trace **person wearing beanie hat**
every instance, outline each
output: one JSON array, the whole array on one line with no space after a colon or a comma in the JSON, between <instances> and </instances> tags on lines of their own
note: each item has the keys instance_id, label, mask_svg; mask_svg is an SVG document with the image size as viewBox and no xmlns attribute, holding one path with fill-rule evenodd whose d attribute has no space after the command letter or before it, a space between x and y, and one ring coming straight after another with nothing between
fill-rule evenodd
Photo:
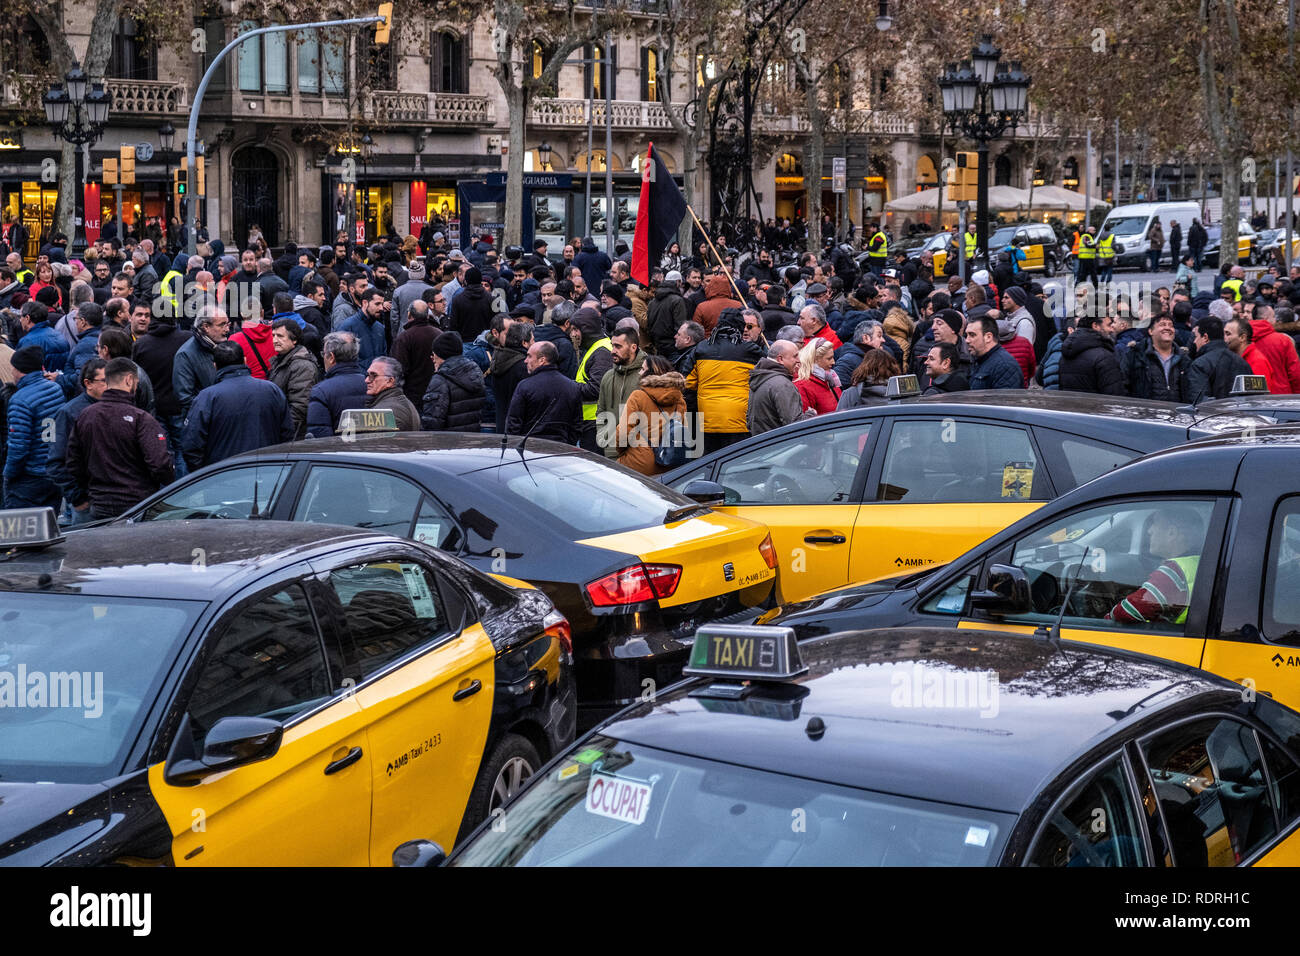
<instances>
[{"instance_id":1,"label":"person wearing beanie hat","mask_svg":"<svg viewBox=\"0 0 1300 956\"><path fill-rule=\"evenodd\" d=\"M1032 340L1025 339L1017 330L1017 321L1011 316L1002 315L997 320L999 344L1014 358L1020 366L1025 386L1032 381L1036 370L1036 364Z\"/></svg>"},{"instance_id":2,"label":"person wearing beanie hat","mask_svg":"<svg viewBox=\"0 0 1300 956\"><path fill-rule=\"evenodd\" d=\"M400 330L409 315L412 303L423 299L425 293L435 288L426 280L426 268L423 260L415 257L406 270L408 279L393 291L391 321L394 330Z\"/></svg>"},{"instance_id":3,"label":"person wearing beanie hat","mask_svg":"<svg viewBox=\"0 0 1300 956\"><path fill-rule=\"evenodd\" d=\"M25 304L20 311L20 322L23 332L22 336L17 344L20 348L24 346L37 346L42 350L45 367L54 370L61 370L67 362L71 347L65 338L54 329L52 320L57 314L49 311L44 303L33 301Z\"/></svg>"},{"instance_id":4,"label":"person wearing beanie hat","mask_svg":"<svg viewBox=\"0 0 1300 956\"><path fill-rule=\"evenodd\" d=\"M65 400L62 387L44 376L45 355L40 344L28 344L17 349L9 360L14 372L15 390L8 399L6 411L7 449L3 472L3 504L4 508L47 507L58 508L61 498L60 490L47 474L48 442L42 439L47 423L52 421Z\"/></svg>"},{"instance_id":5,"label":"person wearing beanie hat","mask_svg":"<svg viewBox=\"0 0 1300 956\"><path fill-rule=\"evenodd\" d=\"M464 352L463 341L458 333L449 330L435 338L432 347L432 358L435 370L421 402L421 423L424 430L478 433L486 401L486 387L482 370Z\"/></svg>"},{"instance_id":6,"label":"person wearing beanie hat","mask_svg":"<svg viewBox=\"0 0 1300 956\"><path fill-rule=\"evenodd\" d=\"M1027 306L1029 296L1025 289L1012 284L1003 295L1001 305L1011 323L1014 335L1025 339L1033 351L1036 339L1036 323Z\"/></svg>"}]
</instances>

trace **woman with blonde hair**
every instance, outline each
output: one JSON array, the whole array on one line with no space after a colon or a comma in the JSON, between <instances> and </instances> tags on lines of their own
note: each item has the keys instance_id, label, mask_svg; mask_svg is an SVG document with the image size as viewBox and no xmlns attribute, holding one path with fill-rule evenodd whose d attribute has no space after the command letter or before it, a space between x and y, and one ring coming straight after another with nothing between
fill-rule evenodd
<instances>
[{"instance_id":1,"label":"woman with blonde hair","mask_svg":"<svg viewBox=\"0 0 1300 956\"><path fill-rule=\"evenodd\" d=\"M908 367L912 335L915 327L913 322L905 310L898 306L894 306L888 310L883 325L885 335L898 345L902 353L902 360L901 367Z\"/></svg>"},{"instance_id":2,"label":"woman with blonde hair","mask_svg":"<svg viewBox=\"0 0 1300 956\"><path fill-rule=\"evenodd\" d=\"M841 392L840 383L834 371L834 347L826 339L814 338L807 342L799 352L799 362L795 385L800 395L805 417L835 412Z\"/></svg>"}]
</instances>

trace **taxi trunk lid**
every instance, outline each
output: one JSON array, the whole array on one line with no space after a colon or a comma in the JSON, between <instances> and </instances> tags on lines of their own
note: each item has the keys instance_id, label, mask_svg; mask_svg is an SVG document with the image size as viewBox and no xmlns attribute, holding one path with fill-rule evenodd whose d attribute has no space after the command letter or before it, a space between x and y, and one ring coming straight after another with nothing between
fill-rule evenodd
<instances>
[{"instance_id":1,"label":"taxi trunk lid","mask_svg":"<svg viewBox=\"0 0 1300 956\"><path fill-rule=\"evenodd\" d=\"M769 533L766 526L740 517L704 510L678 521L581 540L576 543L620 553L647 564L679 565L683 571L672 596L657 599L660 607L669 608L722 595L775 581L776 570L769 567L759 547Z\"/></svg>"}]
</instances>

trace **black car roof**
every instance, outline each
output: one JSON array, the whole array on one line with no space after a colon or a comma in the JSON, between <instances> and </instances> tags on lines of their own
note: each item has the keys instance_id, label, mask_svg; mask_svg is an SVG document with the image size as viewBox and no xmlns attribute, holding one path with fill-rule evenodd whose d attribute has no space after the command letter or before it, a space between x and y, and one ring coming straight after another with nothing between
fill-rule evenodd
<instances>
[{"instance_id":1,"label":"black car roof","mask_svg":"<svg viewBox=\"0 0 1300 956\"><path fill-rule=\"evenodd\" d=\"M1239 413L1257 413L1266 414L1271 410L1286 410L1290 411L1300 408L1300 395L1288 394L1267 394L1230 397L1210 400L1193 406L1183 406L1181 409L1194 415L1197 419L1215 415Z\"/></svg>"},{"instance_id":2,"label":"black car roof","mask_svg":"<svg viewBox=\"0 0 1300 956\"><path fill-rule=\"evenodd\" d=\"M113 524L71 533L63 541L41 549L19 551L0 563L0 591L36 591L211 600L276 567L344 545L389 540L386 536L328 525L301 523L210 519L206 520L152 522L146 525Z\"/></svg>"},{"instance_id":3,"label":"black car roof","mask_svg":"<svg viewBox=\"0 0 1300 956\"><path fill-rule=\"evenodd\" d=\"M795 719L784 720L739 713L733 703L710 709L711 699L690 695L710 682L708 678L693 679L600 730L621 741L848 786L1005 812L1021 812L1053 776L1117 731L1179 701L1205 694L1231 692L1232 685L1212 675L1153 659L1065 641L1059 648L1046 641L991 632L930 628L901 628L841 633L803 643L799 648L809 672L793 681L808 692ZM998 675L995 708L907 706L904 701L931 676L964 685L992 671ZM812 716L822 718L826 732L816 739L805 731Z\"/></svg>"},{"instance_id":4,"label":"black car roof","mask_svg":"<svg viewBox=\"0 0 1300 956\"><path fill-rule=\"evenodd\" d=\"M588 456L595 461L606 462L605 458L591 455L577 447L547 440L517 436L444 432L405 432L372 434L297 441L246 452L227 461L246 459L262 460L279 458L293 461L297 457L330 455L347 456L355 460L371 459L374 463L397 456L435 468L449 474L460 475L505 463L517 462L522 458L532 460L560 455L573 456Z\"/></svg>"}]
</instances>

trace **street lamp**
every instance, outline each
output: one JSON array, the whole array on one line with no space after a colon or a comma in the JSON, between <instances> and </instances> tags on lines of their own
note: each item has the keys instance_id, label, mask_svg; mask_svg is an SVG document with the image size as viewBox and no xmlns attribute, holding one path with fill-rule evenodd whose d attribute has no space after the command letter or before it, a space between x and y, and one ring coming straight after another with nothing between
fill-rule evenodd
<instances>
[{"instance_id":1,"label":"street lamp","mask_svg":"<svg viewBox=\"0 0 1300 956\"><path fill-rule=\"evenodd\" d=\"M537 149L539 161L540 165L543 167L542 171L552 171L551 162L553 149L549 142L544 140Z\"/></svg>"},{"instance_id":2,"label":"street lamp","mask_svg":"<svg viewBox=\"0 0 1300 956\"><path fill-rule=\"evenodd\" d=\"M93 143L100 138L107 123L111 104L111 96L100 82L91 83L75 60L71 69L65 74L63 85L56 84L44 95L43 102L47 122L59 139L78 147ZM82 150L75 150L74 213L75 226L71 249L72 258L81 258L87 246L84 229L84 203Z\"/></svg>"},{"instance_id":3,"label":"street lamp","mask_svg":"<svg viewBox=\"0 0 1300 956\"><path fill-rule=\"evenodd\" d=\"M878 12L875 22L877 29L882 32L885 32L892 28L893 18L889 15L888 8L888 0L880 0Z\"/></svg>"},{"instance_id":4,"label":"street lamp","mask_svg":"<svg viewBox=\"0 0 1300 956\"><path fill-rule=\"evenodd\" d=\"M171 181L170 155L174 145L176 131L168 120L158 130L160 148L162 152L165 169L165 184ZM172 204L174 196L170 186L164 185L167 192L166 208L174 212ZM167 216L165 225L169 240L175 239L170 233L170 227L173 216L170 212ZM169 252L176 252L176 247L169 245ZM187 195L191 187L187 183Z\"/></svg>"},{"instance_id":5,"label":"street lamp","mask_svg":"<svg viewBox=\"0 0 1300 956\"><path fill-rule=\"evenodd\" d=\"M1031 81L1018 62L1002 65L1000 50L989 35L984 35L972 49L970 60L957 64L949 63L938 79L945 121L952 126L955 133L959 131L978 143L979 160L976 221L977 229L977 247L984 250L987 259L989 251L985 248L988 213L988 143L1002 135L1009 127L1013 129L1026 119L1028 90Z\"/></svg>"}]
</instances>

